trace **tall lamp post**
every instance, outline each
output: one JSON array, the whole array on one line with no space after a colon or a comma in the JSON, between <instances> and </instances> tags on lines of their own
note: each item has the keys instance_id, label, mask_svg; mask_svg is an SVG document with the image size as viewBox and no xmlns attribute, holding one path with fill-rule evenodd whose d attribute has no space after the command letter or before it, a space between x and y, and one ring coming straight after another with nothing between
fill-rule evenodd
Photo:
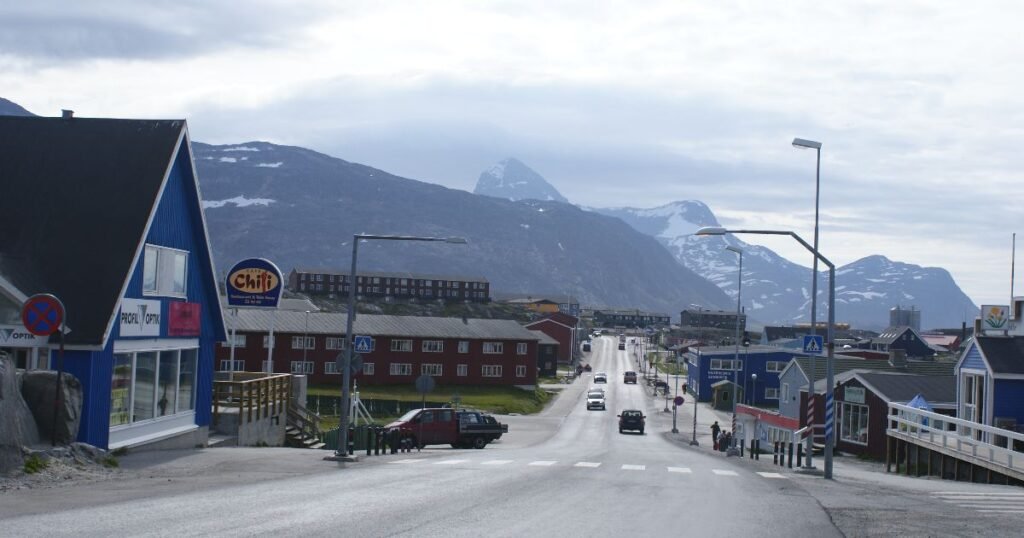
<instances>
[{"instance_id":1,"label":"tall lamp post","mask_svg":"<svg viewBox=\"0 0 1024 538\"><path fill-rule=\"evenodd\" d=\"M347 453L350 397L351 371L354 343L353 332L356 313L357 275L357 264L358 246L360 241L373 240L436 242L442 242L456 244L466 244L467 240L460 237L429 237L388 235L354 234L352 248L351 267L348 292L348 300L345 338L346 342L343 369L342 406L339 427L339 444L334 456L343 461L348 459Z\"/></svg>"},{"instance_id":2,"label":"tall lamp post","mask_svg":"<svg viewBox=\"0 0 1024 538\"><path fill-rule=\"evenodd\" d=\"M303 372L305 372L306 364L307 360L308 340L308 326L310 310L305 310L305 320L303 342Z\"/></svg>"},{"instance_id":3,"label":"tall lamp post","mask_svg":"<svg viewBox=\"0 0 1024 538\"><path fill-rule=\"evenodd\" d=\"M757 405L756 400L756 386L757 376L756 372L751 374L752 388L751 395L749 399L750 405Z\"/></svg>"},{"instance_id":4,"label":"tall lamp post","mask_svg":"<svg viewBox=\"0 0 1024 538\"><path fill-rule=\"evenodd\" d=\"M814 256L829 268L829 306L827 330L827 342L828 352L826 362L826 415L825 422L826 432L824 477L828 479L832 478L833 434L834 421L833 402L834 377L833 373L834 351L835 279L835 268L833 263L823 256L815 249L798 235L791 231L767 230L729 230L719 227L706 227L698 230L697 235L753 234L768 235L788 235L814 254ZM809 396L813 397L814 374L812 369L810 376Z\"/></svg>"},{"instance_id":5,"label":"tall lamp post","mask_svg":"<svg viewBox=\"0 0 1024 538\"><path fill-rule=\"evenodd\" d=\"M737 367L740 362L739 357L740 335L741 302L742 286L742 270L743 250L737 247L730 245L725 249L737 254L739 259L738 272L737 307L735 328L736 332L735 337L735 357L732 368L733 376L732 420L732 438L731 445L728 449L727 455L738 455L738 451L735 446L736 442L736 403L737 399L736 391L738 386L737 371Z\"/></svg>"},{"instance_id":6,"label":"tall lamp post","mask_svg":"<svg viewBox=\"0 0 1024 538\"><path fill-rule=\"evenodd\" d=\"M817 253L819 246L819 209L820 187L820 156L822 144L820 142L798 138L794 138L792 145L798 149L815 149L817 158L816 163L815 216L814 226L813 251ZM816 313L818 273L818 257L814 256L812 270L812 282L811 323L810 334L815 336L817 322ZM811 457L813 449L814 425L814 419L813 412L809 412L807 420L810 431L806 444L806 468L812 468ZM811 372L815 372L815 358L812 354L810 361ZM808 394L813 396L813 380Z\"/></svg>"},{"instance_id":7,"label":"tall lamp post","mask_svg":"<svg viewBox=\"0 0 1024 538\"><path fill-rule=\"evenodd\" d=\"M699 374L700 370L703 366L701 363L700 348L702 339L703 325L703 319L702 306L691 304L691 307L697 306L698 310L698 336L696 349L697 353L698 378L694 384L693 398L694 402L693 423L693 429L692 438L689 444L692 446L699 446L696 436L698 403L698 395L700 384Z\"/></svg>"}]
</instances>

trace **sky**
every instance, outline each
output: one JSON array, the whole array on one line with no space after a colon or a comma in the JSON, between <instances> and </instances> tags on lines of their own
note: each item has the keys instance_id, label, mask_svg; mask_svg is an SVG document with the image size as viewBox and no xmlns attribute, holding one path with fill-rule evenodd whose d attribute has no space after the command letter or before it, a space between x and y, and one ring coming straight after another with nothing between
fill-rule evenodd
<instances>
[{"instance_id":1,"label":"sky","mask_svg":"<svg viewBox=\"0 0 1024 538\"><path fill-rule=\"evenodd\" d=\"M810 242L814 233L815 151L794 149L793 137L821 141L819 220L820 252L839 266L876 253L901 262L948 269L962 289L978 304L1007 304L1010 293L1011 238L1024 213L1015 195L1024 161L1024 40L1019 39L1024 3L1015 1L682 1L345 1L91 0L0 3L0 95L39 115L56 116L65 107L80 117L186 118L193 140L222 145L257 140L306 147L403 176L471 191L480 173L502 158L516 157L541 174L573 203L593 207L655 207L677 200L703 200L726 227L793 230ZM809 255L795 242L742 239L767 246L792 260L810 266Z\"/></svg>"}]
</instances>

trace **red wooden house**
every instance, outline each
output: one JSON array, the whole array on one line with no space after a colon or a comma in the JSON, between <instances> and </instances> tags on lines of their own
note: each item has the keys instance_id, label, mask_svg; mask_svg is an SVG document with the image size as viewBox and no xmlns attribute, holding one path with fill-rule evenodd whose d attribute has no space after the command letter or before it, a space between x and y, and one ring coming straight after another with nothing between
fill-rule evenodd
<instances>
[{"instance_id":1,"label":"red wooden house","mask_svg":"<svg viewBox=\"0 0 1024 538\"><path fill-rule=\"evenodd\" d=\"M578 318L564 313L557 312L549 314L525 325L527 329L540 331L549 336L558 342L558 362L570 363L574 353L578 352L577 348L579 341L577 332Z\"/></svg>"}]
</instances>

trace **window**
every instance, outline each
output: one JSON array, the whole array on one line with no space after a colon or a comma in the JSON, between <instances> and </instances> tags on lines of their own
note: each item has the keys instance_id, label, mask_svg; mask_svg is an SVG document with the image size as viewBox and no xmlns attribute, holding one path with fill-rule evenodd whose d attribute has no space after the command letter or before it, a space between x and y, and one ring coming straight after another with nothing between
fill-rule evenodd
<instances>
[{"instance_id":1,"label":"window","mask_svg":"<svg viewBox=\"0 0 1024 538\"><path fill-rule=\"evenodd\" d=\"M482 377L502 377L502 365L482 365Z\"/></svg>"},{"instance_id":2,"label":"window","mask_svg":"<svg viewBox=\"0 0 1024 538\"><path fill-rule=\"evenodd\" d=\"M769 387L765 389L765 399L779 400L779 388Z\"/></svg>"},{"instance_id":3,"label":"window","mask_svg":"<svg viewBox=\"0 0 1024 538\"><path fill-rule=\"evenodd\" d=\"M781 398L784 402L789 400L789 384L787 383L783 383L781 389Z\"/></svg>"},{"instance_id":4,"label":"window","mask_svg":"<svg viewBox=\"0 0 1024 538\"><path fill-rule=\"evenodd\" d=\"M517 343L516 352L517 355L525 355L527 354L528 344L526 343Z\"/></svg>"},{"instance_id":5,"label":"window","mask_svg":"<svg viewBox=\"0 0 1024 538\"><path fill-rule=\"evenodd\" d=\"M499 354L503 353L503 342L483 342L483 354Z\"/></svg>"},{"instance_id":6,"label":"window","mask_svg":"<svg viewBox=\"0 0 1024 538\"><path fill-rule=\"evenodd\" d=\"M840 440L863 445L868 445L868 407L864 405L854 404L842 402L840 420L841 424L840 433Z\"/></svg>"},{"instance_id":7,"label":"window","mask_svg":"<svg viewBox=\"0 0 1024 538\"><path fill-rule=\"evenodd\" d=\"M186 281L188 252L184 251L151 245L145 245L143 265L143 294L148 295L160 295L182 297L186 297Z\"/></svg>"},{"instance_id":8,"label":"window","mask_svg":"<svg viewBox=\"0 0 1024 538\"><path fill-rule=\"evenodd\" d=\"M775 372L777 373L782 371L785 367L787 363L783 361L766 361L766 372Z\"/></svg>"},{"instance_id":9,"label":"window","mask_svg":"<svg viewBox=\"0 0 1024 538\"><path fill-rule=\"evenodd\" d=\"M261 372L270 373L271 371L271 361L265 360L263 360L261 364L262 364L261 368Z\"/></svg>"},{"instance_id":10,"label":"window","mask_svg":"<svg viewBox=\"0 0 1024 538\"><path fill-rule=\"evenodd\" d=\"M457 376L464 377L468 375L468 365L466 364L458 364L457 367Z\"/></svg>"},{"instance_id":11,"label":"window","mask_svg":"<svg viewBox=\"0 0 1024 538\"><path fill-rule=\"evenodd\" d=\"M234 342L234 347L238 348L239 347L246 347L246 334L238 334L236 333L233 338ZM229 334L229 339L226 344L226 348L231 346L231 337Z\"/></svg>"},{"instance_id":12,"label":"window","mask_svg":"<svg viewBox=\"0 0 1024 538\"><path fill-rule=\"evenodd\" d=\"M197 348L120 352L114 354L111 391L110 427L126 426L136 423L173 415L193 412L195 407L194 394Z\"/></svg>"},{"instance_id":13,"label":"window","mask_svg":"<svg viewBox=\"0 0 1024 538\"><path fill-rule=\"evenodd\" d=\"M412 371L411 364L407 363L392 363L390 366L390 375L395 376L407 376L412 375Z\"/></svg>"},{"instance_id":14,"label":"window","mask_svg":"<svg viewBox=\"0 0 1024 538\"><path fill-rule=\"evenodd\" d=\"M390 348L392 352L412 352L412 347L413 341L410 339L403 340L391 340Z\"/></svg>"},{"instance_id":15,"label":"window","mask_svg":"<svg viewBox=\"0 0 1024 538\"><path fill-rule=\"evenodd\" d=\"M331 350L340 350L345 349L345 339L337 337L327 337L326 340L326 349Z\"/></svg>"},{"instance_id":16,"label":"window","mask_svg":"<svg viewBox=\"0 0 1024 538\"><path fill-rule=\"evenodd\" d=\"M739 370L740 363L739 361L722 359L710 359L710 369L715 370Z\"/></svg>"},{"instance_id":17,"label":"window","mask_svg":"<svg viewBox=\"0 0 1024 538\"><path fill-rule=\"evenodd\" d=\"M341 373L336 361L328 361L324 363L324 373L329 374L336 375ZM365 368L365 362L364 365Z\"/></svg>"},{"instance_id":18,"label":"window","mask_svg":"<svg viewBox=\"0 0 1024 538\"><path fill-rule=\"evenodd\" d=\"M526 366L524 365L517 365L516 368L516 377L525 377L526 375Z\"/></svg>"},{"instance_id":19,"label":"window","mask_svg":"<svg viewBox=\"0 0 1024 538\"><path fill-rule=\"evenodd\" d=\"M364 362L363 367L363 375L374 375L374 363L372 362Z\"/></svg>"},{"instance_id":20,"label":"window","mask_svg":"<svg viewBox=\"0 0 1024 538\"><path fill-rule=\"evenodd\" d=\"M291 374L312 374L314 370L314 363L310 361L291 361Z\"/></svg>"},{"instance_id":21,"label":"window","mask_svg":"<svg viewBox=\"0 0 1024 538\"><path fill-rule=\"evenodd\" d=\"M245 371L244 360L234 360L234 368L230 367L232 362L230 359L225 359L220 361L220 371Z\"/></svg>"},{"instance_id":22,"label":"window","mask_svg":"<svg viewBox=\"0 0 1024 538\"><path fill-rule=\"evenodd\" d=\"M443 351L443 341L439 340L424 340L422 343L422 352L438 353Z\"/></svg>"},{"instance_id":23,"label":"window","mask_svg":"<svg viewBox=\"0 0 1024 538\"><path fill-rule=\"evenodd\" d=\"M315 280L318 282L322 282L323 280L323 274L317 274Z\"/></svg>"},{"instance_id":24,"label":"window","mask_svg":"<svg viewBox=\"0 0 1024 538\"><path fill-rule=\"evenodd\" d=\"M463 354L469 353L469 349L470 343L469 341L459 341L458 346L458 353Z\"/></svg>"},{"instance_id":25,"label":"window","mask_svg":"<svg viewBox=\"0 0 1024 538\"><path fill-rule=\"evenodd\" d=\"M263 338L263 346L264 350L269 348L268 343L270 339L269 335L264 335ZM276 344L276 337L275 339L274 338Z\"/></svg>"},{"instance_id":26,"label":"window","mask_svg":"<svg viewBox=\"0 0 1024 538\"><path fill-rule=\"evenodd\" d=\"M314 341L315 343L314 337L293 336L291 345L292 349L303 349L303 341L305 338L305 349L310 350L315 348Z\"/></svg>"},{"instance_id":27,"label":"window","mask_svg":"<svg viewBox=\"0 0 1024 538\"><path fill-rule=\"evenodd\" d=\"M425 375L436 376L442 376L442 364L422 364L421 369L421 374Z\"/></svg>"}]
</instances>

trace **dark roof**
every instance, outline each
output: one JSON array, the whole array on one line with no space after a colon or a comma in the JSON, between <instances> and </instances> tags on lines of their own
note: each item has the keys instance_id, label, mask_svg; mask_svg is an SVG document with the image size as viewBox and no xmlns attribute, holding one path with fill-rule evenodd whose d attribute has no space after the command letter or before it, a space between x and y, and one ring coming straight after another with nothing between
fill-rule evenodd
<instances>
[{"instance_id":1,"label":"dark roof","mask_svg":"<svg viewBox=\"0 0 1024 538\"><path fill-rule=\"evenodd\" d=\"M539 344L550 345L560 345L558 341L539 330L529 330L533 333L539 338Z\"/></svg>"},{"instance_id":2,"label":"dark roof","mask_svg":"<svg viewBox=\"0 0 1024 538\"><path fill-rule=\"evenodd\" d=\"M24 294L53 293L66 305L69 344L101 345L107 328L118 307L121 292L145 234L146 226L185 126L184 120L140 120L22 117L0 116L0 176L4 191L0 199L0 273Z\"/></svg>"},{"instance_id":3,"label":"dark roof","mask_svg":"<svg viewBox=\"0 0 1024 538\"><path fill-rule=\"evenodd\" d=\"M976 340L983 354L994 374L1024 374L1024 337L993 337L979 336Z\"/></svg>"},{"instance_id":4,"label":"dark roof","mask_svg":"<svg viewBox=\"0 0 1024 538\"><path fill-rule=\"evenodd\" d=\"M908 330L917 334L911 326L890 326L890 327L881 332L878 336L871 339L871 343L890 345L898 339Z\"/></svg>"},{"instance_id":5,"label":"dark roof","mask_svg":"<svg viewBox=\"0 0 1024 538\"><path fill-rule=\"evenodd\" d=\"M535 324L542 321L549 320L571 328L577 326L579 319L571 315L560 312L552 312L534 320L527 324L527 326Z\"/></svg>"},{"instance_id":6,"label":"dark roof","mask_svg":"<svg viewBox=\"0 0 1024 538\"><path fill-rule=\"evenodd\" d=\"M903 368L897 368L893 366L886 360L851 358L842 357L837 355L834 359L833 368L834 375L853 370L895 372L900 372L927 375L954 375L956 361L932 360L923 361L915 360L907 360L907 366ZM826 378L826 357L816 357L813 380L817 382ZM810 371L810 357L795 357L794 360L805 374ZM824 390L823 384L815 390Z\"/></svg>"},{"instance_id":7,"label":"dark roof","mask_svg":"<svg viewBox=\"0 0 1024 538\"><path fill-rule=\"evenodd\" d=\"M487 278L470 276L429 274L406 272L357 271L357 277L400 278L413 279L458 281L488 283ZM351 274L349 270L322 268L297 267L292 270L297 273L316 274L347 276Z\"/></svg>"},{"instance_id":8,"label":"dark roof","mask_svg":"<svg viewBox=\"0 0 1024 538\"><path fill-rule=\"evenodd\" d=\"M912 375L890 372L865 372L854 375L858 378L884 400L888 402L905 403L914 398L917 394L921 394L930 404L949 405L956 403L956 375Z\"/></svg>"},{"instance_id":9,"label":"dark roof","mask_svg":"<svg viewBox=\"0 0 1024 538\"><path fill-rule=\"evenodd\" d=\"M799 337L808 333L809 328L800 328L789 326L765 326L763 331L765 336L766 341L771 342L782 339L794 339Z\"/></svg>"}]
</instances>

